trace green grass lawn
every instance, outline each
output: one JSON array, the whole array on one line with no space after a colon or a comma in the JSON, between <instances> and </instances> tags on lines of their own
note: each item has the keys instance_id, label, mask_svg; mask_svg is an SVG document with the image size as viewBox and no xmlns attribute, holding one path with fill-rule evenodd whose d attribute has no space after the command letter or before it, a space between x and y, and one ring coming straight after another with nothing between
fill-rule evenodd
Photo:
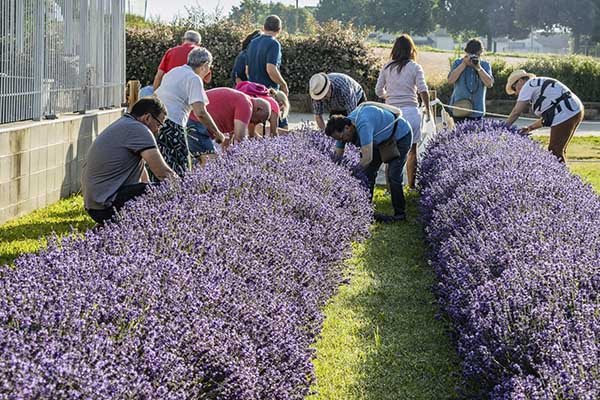
<instances>
[{"instance_id":1,"label":"green grass lawn","mask_svg":"<svg viewBox=\"0 0 600 400\"><path fill-rule=\"evenodd\" d=\"M94 221L84 212L82 199L80 195L70 197L20 218L15 219L0 226L0 266L11 262L22 253L34 252L46 244L46 238L53 232L60 236L71 233L74 229L81 232L95 225Z\"/></svg>"},{"instance_id":2,"label":"green grass lawn","mask_svg":"<svg viewBox=\"0 0 600 400\"><path fill-rule=\"evenodd\" d=\"M326 316L321 337L316 346L317 351L315 363L317 382L310 400L341 399L456 399L455 387L459 384L457 355L447 333L448 325L436 317L438 310L431 288L435 279L426 262L422 228L418 218L416 194L408 198L408 222L388 225L376 224L372 227L372 237L364 244L356 245L353 258L348 261L350 280L329 303L324 310ZM383 189L376 189L375 199L378 209L391 214L389 196L383 197Z\"/></svg>"},{"instance_id":3,"label":"green grass lawn","mask_svg":"<svg viewBox=\"0 0 600 400\"><path fill-rule=\"evenodd\" d=\"M589 183L594 187L596 191L600 193L600 137L579 137L575 136L571 141L567 149L567 164L571 172L581 177L584 181ZM534 136L533 139L540 142L544 148L547 148L549 136Z\"/></svg>"}]
</instances>

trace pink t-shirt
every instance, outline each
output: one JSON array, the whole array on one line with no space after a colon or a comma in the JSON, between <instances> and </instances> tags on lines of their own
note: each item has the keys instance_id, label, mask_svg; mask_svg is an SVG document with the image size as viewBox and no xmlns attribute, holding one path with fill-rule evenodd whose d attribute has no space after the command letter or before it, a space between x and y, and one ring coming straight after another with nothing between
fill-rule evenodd
<instances>
[{"instance_id":1,"label":"pink t-shirt","mask_svg":"<svg viewBox=\"0 0 600 400\"><path fill-rule=\"evenodd\" d=\"M222 87L216 88L206 91L209 102L206 107L208 112L221 132L226 133L232 133L234 130L234 120L238 120L246 124L250 122L252 115L253 104L250 98L245 94L237 90L229 88ZM189 119L198 122L197 118L192 112Z\"/></svg>"},{"instance_id":2,"label":"pink t-shirt","mask_svg":"<svg viewBox=\"0 0 600 400\"><path fill-rule=\"evenodd\" d=\"M276 115L280 115L280 109L279 105L275 99L268 94L268 88L262 84L246 81L241 81L236 85L235 89L244 93L252 97L256 97L264 99L270 103L271 107L271 112Z\"/></svg>"}]
</instances>

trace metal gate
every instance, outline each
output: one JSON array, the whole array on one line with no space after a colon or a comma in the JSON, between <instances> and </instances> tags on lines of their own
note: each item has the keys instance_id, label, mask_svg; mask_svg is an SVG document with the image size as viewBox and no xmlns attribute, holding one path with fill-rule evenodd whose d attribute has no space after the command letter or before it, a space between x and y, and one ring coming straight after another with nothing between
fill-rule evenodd
<instances>
[{"instance_id":1,"label":"metal gate","mask_svg":"<svg viewBox=\"0 0 600 400\"><path fill-rule=\"evenodd\" d=\"M60 113L81 111L121 105L123 100L125 79L125 0L0 0L0 124L29 119L39 120L43 117L50 118Z\"/></svg>"}]
</instances>

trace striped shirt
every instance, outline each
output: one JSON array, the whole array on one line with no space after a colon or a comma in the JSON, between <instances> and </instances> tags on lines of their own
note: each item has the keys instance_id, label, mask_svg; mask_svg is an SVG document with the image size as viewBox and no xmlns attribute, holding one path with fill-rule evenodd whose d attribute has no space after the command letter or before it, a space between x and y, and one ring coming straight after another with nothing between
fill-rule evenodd
<instances>
[{"instance_id":1,"label":"striped shirt","mask_svg":"<svg viewBox=\"0 0 600 400\"><path fill-rule=\"evenodd\" d=\"M365 94L359 83L346 74L338 73L331 73L327 74L332 86L332 94L330 99L326 99L315 101L313 99L313 112L315 115L319 115L323 114L326 108L330 112L335 111L350 114L357 106L362 99L366 100Z\"/></svg>"}]
</instances>

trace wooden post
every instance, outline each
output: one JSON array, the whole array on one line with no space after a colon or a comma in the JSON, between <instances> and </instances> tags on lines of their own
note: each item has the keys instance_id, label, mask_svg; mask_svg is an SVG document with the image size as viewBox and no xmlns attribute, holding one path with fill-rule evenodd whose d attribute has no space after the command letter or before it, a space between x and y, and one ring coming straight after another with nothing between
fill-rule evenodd
<instances>
[{"instance_id":1,"label":"wooden post","mask_svg":"<svg viewBox=\"0 0 600 400\"><path fill-rule=\"evenodd\" d=\"M139 99L140 85L140 81L138 80L127 81L127 101L128 111L130 112L133 106Z\"/></svg>"}]
</instances>

